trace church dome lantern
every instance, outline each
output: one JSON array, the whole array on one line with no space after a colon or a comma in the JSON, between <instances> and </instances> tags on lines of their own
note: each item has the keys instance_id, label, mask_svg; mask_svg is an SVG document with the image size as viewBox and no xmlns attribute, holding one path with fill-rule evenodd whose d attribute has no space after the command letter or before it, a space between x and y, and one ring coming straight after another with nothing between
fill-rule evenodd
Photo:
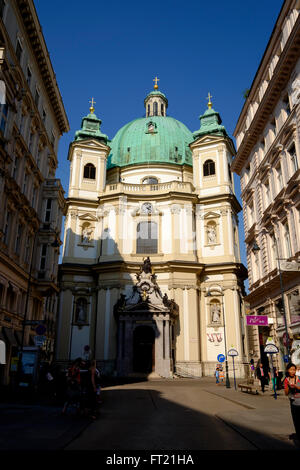
<instances>
[{"instance_id":1,"label":"church dome lantern","mask_svg":"<svg viewBox=\"0 0 300 470\"><path fill-rule=\"evenodd\" d=\"M160 80L156 77L153 81L155 81L154 90L148 94L144 101L144 103L146 111L146 117L157 116L166 116L166 110L168 106L168 101L166 97L162 92L158 90L158 86L157 82Z\"/></svg>"}]
</instances>

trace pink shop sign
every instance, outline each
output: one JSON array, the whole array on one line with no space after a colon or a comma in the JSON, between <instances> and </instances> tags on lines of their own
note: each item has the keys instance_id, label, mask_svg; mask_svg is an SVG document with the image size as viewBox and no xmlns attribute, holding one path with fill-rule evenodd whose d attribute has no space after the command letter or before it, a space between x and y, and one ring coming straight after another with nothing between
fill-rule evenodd
<instances>
[{"instance_id":1,"label":"pink shop sign","mask_svg":"<svg viewBox=\"0 0 300 470\"><path fill-rule=\"evenodd\" d=\"M254 316L256 315L246 315L247 323L247 325L252 325L267 326L268 324L268 316L264 315Z\"/></svg>"}]
</instances>

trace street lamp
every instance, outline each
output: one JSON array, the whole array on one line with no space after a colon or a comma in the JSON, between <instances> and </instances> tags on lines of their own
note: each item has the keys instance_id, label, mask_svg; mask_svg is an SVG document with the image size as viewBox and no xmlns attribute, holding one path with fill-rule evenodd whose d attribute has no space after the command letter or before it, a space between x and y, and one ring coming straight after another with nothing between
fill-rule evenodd
<instances>
[{"instance_id":1,"label":"street lamp","mask_svg":"<svg viewBox=\"0 0 300 470\"><path fill-rule=\"evenodd\" d=\"M230 385L229 375L228 370L227 349L226 340L226 333L225 318L223 300L223 292L222 294L222 309L223 319L224 329L225 353L225 360L226 378L226 388L231 388ZM209 297L211 297L211 294L209 290L207 293L208 298Z\"/></svg>"},{"instance_id":2,"label":"street lamp","mask_svg":"<svg viewBox=\"0 0 300 470\"><path fill-rule=\"evenodd\" d=\"M286 343L287 355L290 362L290 352L289 339L287 323L286 311L285 307L284 296L283 284L282 273L280 265L280 260L277 239L274 232L274 237L276 249L278 265L279 276L280 282L280 287L282 303L284 318L285 327L286 339ZM255 241L251 250L255 253L259 251L260 251L260 247L258 246L256 242Z\"/></svg>"}]
</instances>

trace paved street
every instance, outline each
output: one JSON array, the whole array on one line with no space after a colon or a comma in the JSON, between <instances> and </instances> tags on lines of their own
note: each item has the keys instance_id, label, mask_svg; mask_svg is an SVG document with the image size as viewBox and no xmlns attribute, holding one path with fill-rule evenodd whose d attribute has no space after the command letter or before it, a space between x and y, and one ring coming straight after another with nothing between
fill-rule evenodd
<instances>
[{"instance_id":1,"label":"paved street","mask_svg":"<svg viewBox=\"0 0 300 470\"><path fill-rule=\"evenodd\" d=\"M57 449L76 450L261 450L299 450L298 446L288 436L294 432L288 401L281 390L277 400L272 397L270 391L259 395L253 395L234 390L233 383L230 390L223 385L217 386L212 378L195 379L153 380L128 384L104 387L103 398L99 419L94 422L74 416L71 412L67 417L60 415L61 408L45 406L0 404L0 450L7 450L53 450Z\"/></svg>"},{"instance_id":2,"label":"paved street","mask_svg":"<svg viewBox=\"0 0 300 470\"><path fill-rule=\"evenodd\" d=\"M103 393L104 401L100 419L92 424L66 448L71 450L86 449L94 450L105 449L125 450L129 449L142 450L215 450L298 449L288 436L294 432L288 401L282 391L276 401L268 390L265 394L253 395L234 390L233 382L230 390L223 385L217 386L211 378L197 379L155 380L106 388Z\"/></svg>"}]
</instances>

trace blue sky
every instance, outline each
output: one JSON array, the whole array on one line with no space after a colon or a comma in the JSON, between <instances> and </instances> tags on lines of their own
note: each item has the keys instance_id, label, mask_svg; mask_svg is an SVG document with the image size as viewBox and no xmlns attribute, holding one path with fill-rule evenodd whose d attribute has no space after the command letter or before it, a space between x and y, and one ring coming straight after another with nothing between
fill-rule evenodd
<instances>
[{"instance_id":1,"label":"blue sky","mask_svg":"<svg viewBox=\"0 0 300 470\"><path fill-rule=\"evenodd\" d=\"M96 101L95 112L102 121L102 132L113 138L118 129L126 123L144 114L143 101L147 93L153 89L153 78L158 75L160 90L166 94L169 101L168 114L184 123L192 132L199 128L199 115L205 111L208 91L212 94L213 107L220 113L227 131L231 136L244 102L243 91L250 87L282 5L282 0L266 0L246 2L232 0L208 2L189 0L162 0L158 2L89 0L85 2L74 0L34 0L69 120L71 130L61 138L58 152L59 164L57 173L67 194L69 176L68 147L81 123L81 118L89 112L89 101L93 96ZM240 216L240 235L242 260L246 265L242 220ZM235 175L237 197L240 195L239 178Z\"/></svg>"}]
</instances>

